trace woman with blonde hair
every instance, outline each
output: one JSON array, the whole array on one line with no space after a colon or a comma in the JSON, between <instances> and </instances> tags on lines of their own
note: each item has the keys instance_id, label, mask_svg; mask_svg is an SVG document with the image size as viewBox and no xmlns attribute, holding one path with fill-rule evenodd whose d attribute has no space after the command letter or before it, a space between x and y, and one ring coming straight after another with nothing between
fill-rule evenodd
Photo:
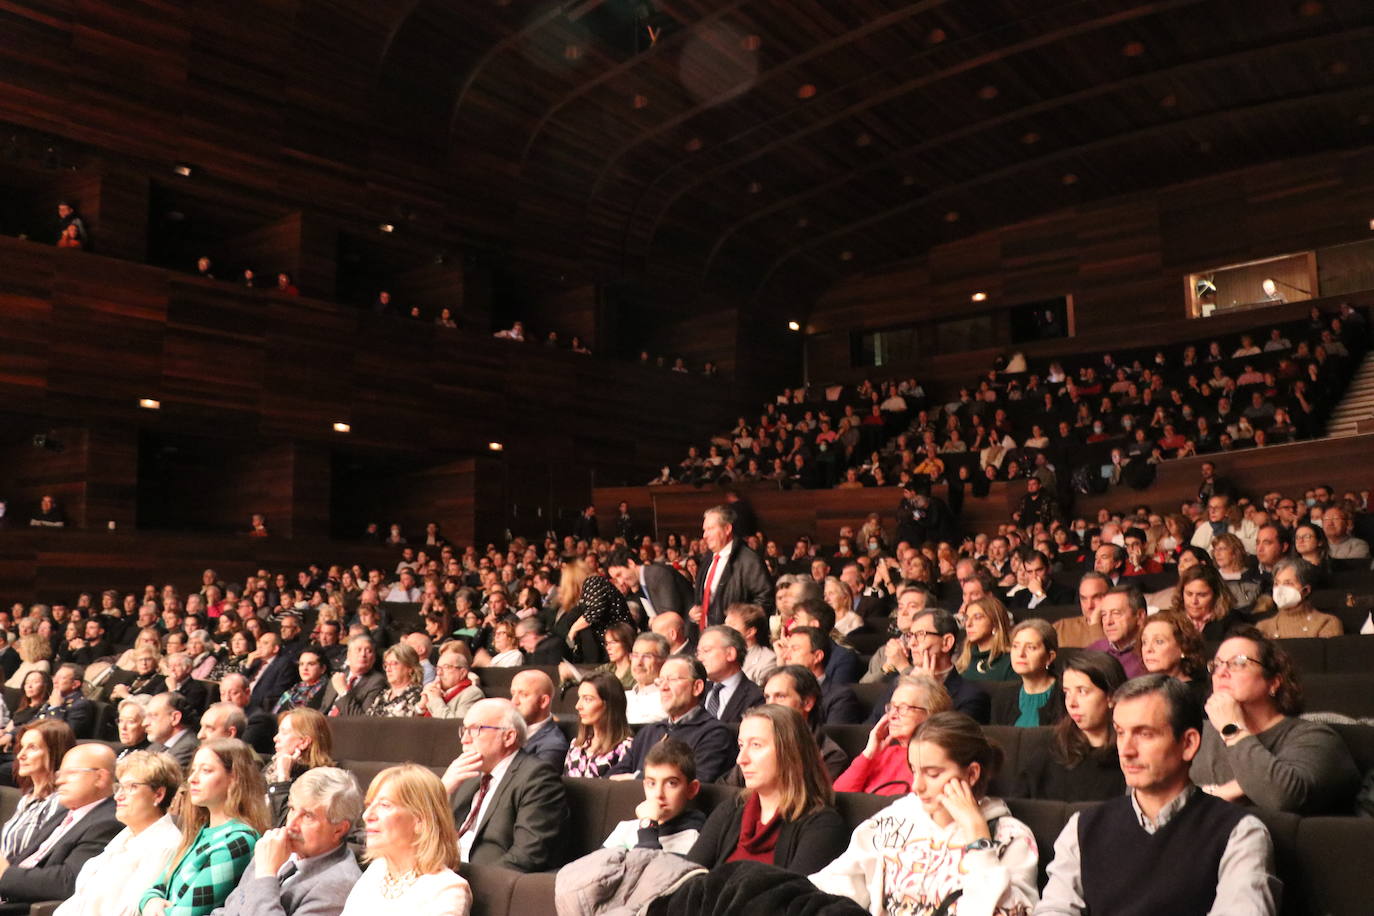
<instances>
[{"instance_id":1,"label":"woman with blonde hair","mask_svg":"<svg viewBox=\"0 0 1374 916\"><path fill-rule=\"evenodd\" d=\"M438 776L425 767L409 763L384 769L373 780L367 792L363 819L366 832L366 858L370 864L350 893L340 916L467 916L472 906L472 894L467 882L456 873L460 859L457 832L445 789Z\"/></svg>"},{"instance_id":2,"label":"woman with blonde hair","mask_svg":"<svg viewBox=\"0 0 1374 916\"><path fill-rule=\"evenodd\" d=\"M834 793L812 732L797 710L772 703L747 710L739 727L737 762L746 787L736 801L716 806L686 858L710 869L730 861L748 860L765 862L803 875L819 869L842 852L847 841L847 830L833 806Z\"/></svg>"},{"instance_id":3,"label":"woman with blonde hair","mask_svg":"<svg viewBox=\"0 0 1374 916\"><path fill-rule=\"evenodd\" d=\"M853 596L849 586L837 577L827 576L823 583L823 600L836 612L834 630L842 635L846 635L854 630L862 627L865 623L864 619L854 611Z\"/></svg>"},{"instance_id":4,"label":"woman with blonde hair","mask_svg":"<svg viewBox=\"0 0 1374 916\"><path fill-rule=\"evenodd\" d=\"M332 757L332 737L325 716L318 710L306 707L296 707L278 715L278 729L274 739L275 752L264 768L268 797L275 826L283 826L287 815L290 789L298 778L311 769L336 766L336 762Z\"/></svg>"},{"instance_id":5,"label":"woman with blonde hair","mask_svg":"<svg viewBox=\"0 0 1374 916\"><path fill-rule=\"evenodd\" d=\"M177 812L181 830L181 842L158 882L143 894L138 910L144 916L204 916L223 904L250 862L259 836L270 826L265 783L252 748L237 739L214 739L200 746L191 763Z\"/></svg>"},{"instance_id":6,"label":"woman with blonde hair","mask_svg":"<svg viewBox=\"0 0 1374 916\"><path fill-rule=\"evenodd\" d=\"M181 834L168 811L182 782L181 766L169 755L136 750L117 763L114 793L116 819L125 825L100 854L86 861L77 876L73 895L57 908L54 916L136 916L141 895L161 874L180 842Z\"/></svg>"},{"instance_id":7,"label":"woman with blonde hair","mask_svg":"<svg viewBox=\"0 0 1374 916\"><path fill-rule=\"evenodd\" d=\"M140 650L147 649L153 652L157 659L161 661L162 649L161 637L156 627L145 627L139 631L134 644L120 655L116 663L116 667L125 671L137 671L136 656Z\"/></svg>"},{"instance_id":8,"label":"woman with blonde hair","mask_svg":"<svg viewBox=\"0 0 1374 916\"><path fill-rule=\"evenodd\" d=\"M474 661L476 667L518 667L524 664L523 654L518 646L514 624L506 619L495 624L491 630L492 651L490 653L485 649L478 649Z\"/></svg>"},{"instance_id":9,"label":"woman with blonde hair","mask_svg":"<svg viewBox=\"0 0 1374 916\"><path fill-rule=\"evenodd\" d=\"M1249 608L1260 595L1261 590L1258 578L1246 568L1247 553L1243 543L1235 534L1227 532L1213 537L1209 549L1218 573L1229 591L1233 608Z\"/></svg>"},{"instance_id":10,"label":"woman with blonde hair","mask_svg":"<svg viewBox=\"0 0 1374 916\"><path fill-rule=\"evenodd\" d=\"M30 633L19 638L14 646L21 659L21 665L5 683L6 687L17 688L22 686L25 677L31 670L50 674L53 649L50 641L37 633Z\"/></svg>"},{"instance_id":11,"label":"woman with blonde hair","mask_svg":"<svg viewBox=\"0 0 1374 916\"><path fill-rule=\"evenodd\" d=\"M955 667L966 680L981 681L1007 681L1017 679L1012 669L1010 650L1010 617L1004 605L994 597L987 596L969 602L964 615L965 633L961 650L955 660Z\"/></svg>"},{"instance_id":12,"label":"woman with blonde hair","mask_svg":"<svg viewBox=\"0 0 1374 916\"><path fill-rule=\"evenodd\" d=\"M383 671L388 687L375 696L363 713L368 716L403 717L421 716L425 714L422 687L423 673L418 655L411 645L400 641L384 652Z\"/></svg>"}]
</instances>

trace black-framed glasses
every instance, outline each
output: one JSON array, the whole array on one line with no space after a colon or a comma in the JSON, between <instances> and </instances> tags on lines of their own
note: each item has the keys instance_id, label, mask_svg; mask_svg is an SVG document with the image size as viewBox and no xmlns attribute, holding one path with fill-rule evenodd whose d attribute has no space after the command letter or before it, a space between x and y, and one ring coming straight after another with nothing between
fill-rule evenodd
<instances>
[{"instance_id":1,"label":"black-framed glasses","mask_svg":"<svg viewBox=\"0 0 1374 916\"><path fill-rule=\"evenodd\" d=\"M509 729L505 726L473 725L468 725L461 728L461 735L465 738L476 738L483 730L502 731Z\"/></svg>"},{"instance_id":2,"label":"black-framed glasses","mask_svg":"<svg viewBox=\"0 0 1374 916\"><path fill-rule=\"evenodd\" d=\"M1239 653L1229 659L1213 659L1207 663L1208 674L1214 674L1219 669L1223 667L1234 673L1242 671L1249 664L1261 665L1261 661Z\"/></svg>"}]
</instances>

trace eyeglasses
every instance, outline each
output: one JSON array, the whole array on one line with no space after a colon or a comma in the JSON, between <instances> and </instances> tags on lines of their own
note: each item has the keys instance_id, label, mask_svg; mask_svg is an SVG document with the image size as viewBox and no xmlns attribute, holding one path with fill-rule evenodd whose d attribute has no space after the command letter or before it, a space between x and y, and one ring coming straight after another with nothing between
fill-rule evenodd
<instances>
[{"instance_id":1,"label":"eyeglasses","mask_svg":"<svg viewBox=\"0 0 1374 916\"><path fill-rule=\"evenodd\" d=\"M674 682L692 681L696 679L690 676L672 677L660 676L654 682L655 686L661 687Z\"/></svg>"},{"instance_id":2,"label":"eyeglasses","mask_svg":"<svg viewBox=\"0 0 1374 916\"><path fill-rule=\"evenodd\" d=\"M1241 654L1227 659L1215 659L1208 662L1207 667L1209 674L1215 673L1220 668L1224 667L1233 673L1241 671L1249 664L1261 665L1260 661Z\"/></svg>"},{"instance_id":3,"label":"eyeglasses","mask_svg":"<svg viewBox=\"0 0 1374 916\"><path fill-rule=\"evenodd\" d=\"M132 781L123 781L115 783L113 791L116 795L122 792L129 792L139 788L147 787L149 784Z\"/></svg>"},{"instance_id":4,"label":"eyeglasses","mask_svg":"<svg viewBox=\"0 0 1374 916\"><path fill-rule=\"evenodd\" d=\"M940 635L937 631L923 630L917 630L905 634L903 638L908 641L914 642L927 637L939 637Z\"/></svg>"},{"instance_id":5,"label":"eyeglasses","mask_svg":"<svg viewBox=\"0 0 1374 916\"><path fill-rule=\"evenodd\" d=\"M461 734L463 738L471 738L475 739L482 731L487 730L500 731L509 730L504 726L474 725L464 726L461 730Z\"/></svg>"},{"instance_id":6,"label":"eyeglasses","mask_svg":"<svg viewBox=\"0 0 1374 916\"><path fill-rule=\"evenodd\" d=\"M884 705L884 712L887 714L895 713L902 717L907 717L928 713L928 708L913 705L889 703Z\"/></svg>"}]
</instances>

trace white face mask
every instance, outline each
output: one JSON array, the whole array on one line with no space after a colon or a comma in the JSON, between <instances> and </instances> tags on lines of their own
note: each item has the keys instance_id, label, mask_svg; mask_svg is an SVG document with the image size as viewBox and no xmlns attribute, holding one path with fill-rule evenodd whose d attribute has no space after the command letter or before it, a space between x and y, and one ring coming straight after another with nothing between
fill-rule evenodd
<instances>
[{"instance_id":1,"label":"white face mask","mask_svg":"<svg viewBox=\"0 0 1374 916\"><path fill-rule=\"evenodd\" d=\"M1277 607L1283 609L1295 606L1302 601L1302 595L1299 589L1287 584L1275 584L1272 590L1272 597Z\"/></svg>"}]
</instances>

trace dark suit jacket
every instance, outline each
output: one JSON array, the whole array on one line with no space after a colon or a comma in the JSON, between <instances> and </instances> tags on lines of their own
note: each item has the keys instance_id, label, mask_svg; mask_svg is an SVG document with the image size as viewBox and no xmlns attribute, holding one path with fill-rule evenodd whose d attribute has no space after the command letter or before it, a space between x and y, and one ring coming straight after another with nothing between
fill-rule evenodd
<instances>
[{"instance_id":1,"label":"dark suit jacket","mask_svg":"<svg viewBox=\"0 0 1374 916\"><path fill-rule=\"evenodd\" d=\"M209 693L205 684L192 678L183 683L178 690L198 713L204 712L209 704Z\"/></svg>"},{"instance_id":2,"label":"dark suit jacket","mask_svg":"<svg viewBox=\"0 0 1374 916\"><path fill-rule=\"evenodd\" d=\"M1055 582L1050 582L1046 588L1046 600L1037 605L1037 610L1042 607L1072 604L1077 600L1075 592ZM1028 589L1023 589L1006 599L1007 608L1024 609L1028 608L1032 595Z\"/></svg>"},{"instance_id":3,"label":"dark suit jacket","mask_svg":"<svg viewBox=\"0 0 1374 916\"><path fill-rule=\"evenodd\" d=\"M677 612L685 618L694 602L692 585L685 577L665 564L653 563L641 566L642 584L656 613L671 611Z\"/></svg>"},{"instance_id":4,"label":"dark suit jacket","mask_svg":"<svg viewBox=\"0 0 1374 916\"><path fill-rule=\"evenodd\" d=\"M522 872L544 871L561 864L563 853L561 835L566 825L567 811L565 792L559 773L522 750L517 752L476 830L468 861L478 865L494 865ZM480 784L479 778L470 778L453 795L453 812L456 825L461 826L467 817Z\"/></svg>"},{"instance_id":5,"label":"dark suit jacket","mask_svg":"<svg viewBox=\"0 0 1374 916\"><path fill-rule=\"evenodd\" d=\"M124 827L115 818L115 803L113 798L107 798L90 811L40 859L36 866L28 868L11 866L0 877L0 894L7 902L28 902L66 899L73 894L78 873L86 861L103 851L105 847ZM59 825L66 814L64 810L41 830L30 847L16 856L16 862L28 857Z\"/></svg>"},{"instance_id":6,"label":"dark suit jacket","mask_svg":"<svg viewBox=\"0 0 1374 916\"><path fill-rule=\"evenodd\" d=\"M228 896L223 906L215 909L211 916L274 916L290 914L340 913L353 886L361 876L361 872L346 842L332 851L305 861L284 889L276 876L258 878L252 861L246 868L237 886Z\"/></svg>"},{"instance_id":7,"label":"dark suit jacket","mask_svg":"<svg viewBox=\"0 0 1374 916\"><path fill-rule=\"evenodd\" d=\"M244 733L240 738L266 759L274 752L274 739L277 728L277 718L266 709L249 707L245 712L247 716L247 725ZM318 701L320 695L315 697Z\"/></svg>"},{"instance_id":8,"label":"dark suit jacket","mask_svg":"<svg viewBox=\"0 0 1374 916\"><path fill-rule=\"evenodd\" d=\"M740 683L726 704L719 712L718 719L724 723L739 723L745 711L764 702L764 695L762 689L755 684L747 677L742 676Z\"/></svg>"},{"instance_id":9,"label":"dark suit jacket","mask_svg":"<svg viewBox=\"0 0 1374 916\"><path fill-rule=\"evenodd\" d=\"M833 681L827 676L822 685L822 693L820 711L822 722L829 725L850 724L859 723L863 718L863 710L850 685Z\"/></svg>"},{"instance_id":10,"label":"dark suit jacket","mask_svg":"<svg viewBox=\"0 0 1374 916\"><path fill-rule=\"evenodd\" d=\"M761 605L767 614L773 613L773 582L759 556L737 538L723 569L717 569L718 585L710 602L708 626L723 623L726 610L731 604L739 602ZM694 593L694 604L701 605L705 592L705 584L713 556L708 552L701 557Z\"/></svg>"},{"instance_id":11,"label":"dark suit jacket","mask_svg":"<svg viewBox=\"0 0 1374 916\"><path fill-rule=\"evenodd\" d=\"M152 742L146 749L155 753L168 752L184 768L189 766L199 745L195 730L188 729L186 735L178 739L170 750L160 742Z\"/></svg>"},{"instance_id":12,"label":"dark suit jacket","mask_svg":"<svg viewBox=\"0 0 1374 916\"><path fill-rule=\"evenodd\" d=\"M549 634L541 638L533 652L524 653L526 665L547 665L556 666L563 660L566 643L556 635Z\"/></svg>"},{"instance_id":13,"label":"dark suit jacket","mask_svg":"<svg viewBox=\"0 0 1374 916\"><path fill-rule=\"evenodd\" d=\"M990 724L991 700L989 694L971 682L964 679L957 670L951 669L945 677L944 685L952 700L954 710L965 713L983 725ZM874 725L884 713L884 706L890 701L898 678L892 677L885 692L876 702L865 724Z\"/></svg>"},{"instance_id":14,"label":"dark suit jacket","mask_svg":"<svg viewBox=\"0 0 1374 916\"><path fill-rule=\"evenodd\" d=\"M282 694L299 680L299 673L294 659L283 652L279 652L258 680L251 693L249 707L271 709Z\"/></svg>"},{"instance_id":15,"label":"dark suit jacket","mask_svg":"<svg viewBox=\"0 0 1374 916\"><path fill-rule=\"evenodd\" d=\"M374 670L366 674L350 692L341 699L335 691L332 683L325 686L319 710L327 715L332 708L337 704L340 715L363 715L366 708L376 696L387 688L385 676L381 672Z\"/></svg>"},{"instance_id":16,"label":"dark suit jacket","mask_svg":"<svg viewBox=\"0 0 1374 916\"><path fill-rule=\"evenodd\" d=\"M93 703L77 691L74 696L68 696L60 706L44 705L35 717L39 719L48 718L61 719L69 725L77 739L89 739L94 737L96 711Z\"/></svg>"},{"instance_id":17,"label":"dark suit jacket","mask_svg":"<svg viewBox=\"0 0 1374 916\"><path fill-rule=\"evenodd\" d=\"M560 775L563 771L570 742L566 735L556 722L550 719L524 745L523 752L549 764Z\"/></svg>"},{"instance_id":18,"label":"dark suit jacket","mask_svg":"<svg viewBox=\"0 0 1374 916\"><path fill-rule=\"evenodd\" d=\"M858 682L861 673L857 654L852 649L832 643L830 655L827 659L825 673L827 681L834 681L841 684L853 684Z\"/></svg>"}]
</instances>

